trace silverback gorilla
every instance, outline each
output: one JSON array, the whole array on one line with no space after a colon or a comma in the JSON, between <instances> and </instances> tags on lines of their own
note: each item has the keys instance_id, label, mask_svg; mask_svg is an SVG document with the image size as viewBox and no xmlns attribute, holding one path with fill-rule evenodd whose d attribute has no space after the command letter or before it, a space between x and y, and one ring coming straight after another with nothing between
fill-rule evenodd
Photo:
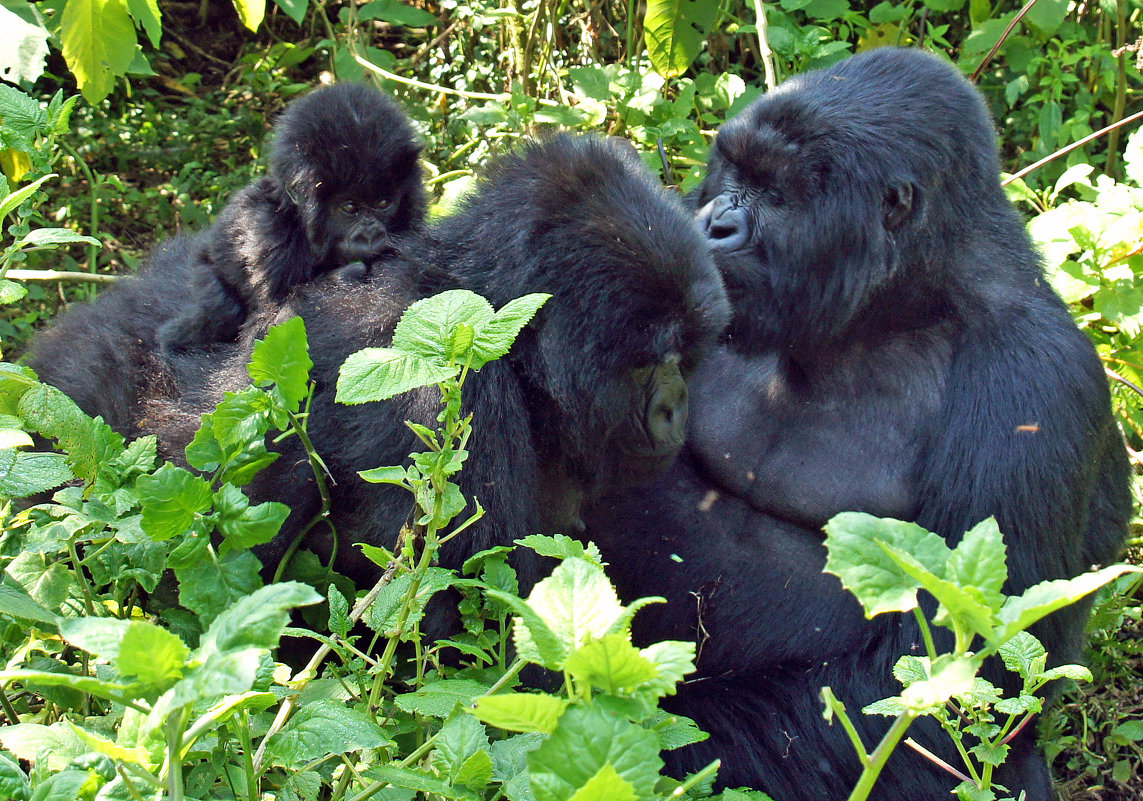
<instances>
[{"instance_id":1,"label":"silverback gorilla","mask_svg":"<svg viewBox=\"0 0 1143 801\"><path fill-rule=\"evenodd\" d=\"M264 304L280 304L292 286L351 262L369 262L384 256L393 246L393 237L420 228L425 219L426 201L418 159L421 148L411 124L398 104L377 90L363 84L345 83L316 89L290 105L275 124L269 173L237 193L208 231L195 238L190 283L192 298L159 331L160 346L171 350L234 340L247 317Z\"/></svg>"},{"instance_id":2,"label":"silverback gorilla","mask_svg":"<svg viewBox=\"0 0 1143 801\"><path fill-rule=\"evenodd\" d=\"M680 775L722 757L721 783L759 787L782 801L822 801L847 797L861 768L843 730L823 721L819 689L828 684L851 711L900 691L890 667L922 642L912 617L883 615L868 621L834 577L823 574L822 524L848 509L914 521L954 542L972 525L994 514L1007 541L1011 593L1043 580L1069 577L1118 557L1129 517L1128 470L1100 361L1046 281L1023 227L1000 188L996 138L982 99L954 68L917 50L884 49L858 55L825 70L795 77L759 99L719 131L698 198L698 215L731 299L733 315L723 343L693 376L686 448L670 471L653 485L600 502L587 516L587 537L599 544L623 595L667 595L666 611L636 619L637 637L697 639L698 671L666 705L711 733L710 740L667 755ZM881 801L945 801L958 780L908 749L899 747L873 793ZM1029 801L1051 800L1048 769L1029 725L1017 739L997 781ZM1035 630L1056 662L1078 658L1088 606L1081 604L1056 613ZM942 732L916 724L909 734L952 764L961 764ZM884 733L888 719L856 715L868 748Z\"/></svg>"},{"instance_id":3,"label":"silverback gorilla","mask_svg":"<svg viewBox=\"0 0 1143 801\"><path fill-rule=\"evenodd\" d=\"M308 433L334 475L332 518L342 541L339 568L357 579L369 579L373 570L347 544L362 541L391 545L412 505L402 490L360 481L357 470L402 462L418 443L403 421L433 424L440 407L435 388L407 393L388 402L349 406L333 402L339 366L356 349L387 344L403 310L418 298L450 288L472 289L498 306L530 292L554 295L520 335L508 356L485 367L465 385L465 408L475 416L470 458L458 478L466 495L478 497L488 513L462 540L445 548L441 562L453 568L477 550L533 533L575 529L582 499L667 466L683 444L688 400L684 376L727 323L729 312L721 280L702 237L682 202L655 183L631 147L598 138L558 136L522 147L497 162L459 211L414 240L416 257L389 260L362 278L357 271L339 271L298 287L283 306L266 308L248 323L248 333L274 320L301 313L306 323L317 386L310 412ZM179 302L177 274L186 262L178 240L159 252L152 270L67 315L41 339L32 362L42 379L65 390L90 414L102 414L129 435L151 430L168 454L177 454L222 390L243 386L249 342L236 344L229 355L221 349L163 352L155 343L153 328ZM287 502L294 509L279 539L260 554L272 563L319 506L319 496L304 456L291 437L279 446L284 456L251 485L253 496ZM531 583L535 569L521 565L521 583Z\"/></svg>"}]
</instances>

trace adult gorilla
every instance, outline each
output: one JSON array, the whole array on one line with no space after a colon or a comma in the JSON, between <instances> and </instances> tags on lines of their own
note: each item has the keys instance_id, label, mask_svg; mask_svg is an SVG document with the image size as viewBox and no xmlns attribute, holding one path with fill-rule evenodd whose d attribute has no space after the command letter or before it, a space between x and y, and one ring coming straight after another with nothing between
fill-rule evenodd
<instances>
[{"instance_id":1,"label":"adult gorilla","mask_svg":"<svg viewBox=\"0 0 1143 801\"><path fill-rule=\"evenodd\" d=\"M361 280L358 270L339 271L298 287L284 306L266 307L247 324L247 335L272 321L297 314L305 318L316 385L307 431L335 478L332 514L341 541L339 568L364 581L375 579L376 567L357 560L349 542L391 544L410 512L411 500L400 488L363 483L356 471L402 462L419 443L403 421L433 425L441 405L436 387L406 393L387 402L348 406L334 402L338 369L350 352L387 343L404 309L416 299L448 289L466 287L499 306L529 292L549 292L553 296L522 332L507 357L487 365L465 385L465 408L475 416L470 457L458 478L465 495L477 497L488 512L459 542L445 547L441 563L454 568L473 552L532 533L577 529L581 499L667 467L682 446L687 410L685 375L725 326L729 314L722 283L694 221L679 199L654 181L632 148L599 138L558 136L522 147L497 162L457 213L405 244L421 249L407 259L392 258ZM250 345L168 352L158 344L154 330L180 299L172 290L181 271L194 268L180 239L160 251L152 270L69 314L39 341L32 363L42 379L66 391L90 414L103 414L126 434L156 433L165 452L176 457L224 389L243 387ZM286 501L293 509L282 535L260 555L271 564L321 504L311 471L294 437L278 446L284 455L250 485L256 498ZM524 566L521 583L534 579L534 566Z\"/></svg>"},{"instance_id":2,"label":"adult gorilla","mask_svg":"<svg viewBox=\"0 0 1143 801\"><path fill-rule=\"evenodd\" d=\"M851 711L901 690L889 669L922 642L911 616L880 616L869 621L824 566L821 526L834 514L850 509L915 521L953 541L986 516L995 515L1008 543L1009 593L1114 560L1122 547L1129 513L1128 470L1100 361L1046 281L1022 225L998 184L997 142L980 96L951 66L918 51L884 49L853 57L826 70L797 77L763 96L720 130L699 195L700 217L735 310L724 346L694 376L687 447L676 466L652 487L600 504L588 517L588 537L600 544L624 595L667 594L667 612L638 618L641 638L697 638L699 672L668 705L712 733L710 741L673 753L672 770L682 773L721 756L724 784L758 786L782 801L821 801L846 797L861 767L843 730L823 722L819 689L829 684ZM907 749L898 749L873 793L877 799L944 800L958 780ZM1016 740L997 781L1031 801L1050 800L1049 774L1030 725ZM1059 611L1036 630L1055 662L1079 657L1087 604ZM960 761L939 730L918 725L910 734L954 765ZM885 717L858 722L868 747L886 730Z\"/></svg>"}]
</instances>

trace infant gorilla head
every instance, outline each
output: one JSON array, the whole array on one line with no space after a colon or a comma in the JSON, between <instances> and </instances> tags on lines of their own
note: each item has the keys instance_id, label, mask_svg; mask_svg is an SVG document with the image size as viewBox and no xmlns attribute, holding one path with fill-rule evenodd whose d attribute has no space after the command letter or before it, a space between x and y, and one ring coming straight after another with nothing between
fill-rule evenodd
<instances>
[{"instance_id":1,"label":"infant gorilla head","mask_svg":"<svg viewBox=\"0 0 1143 801\"><path fill-rule=\"evenodd\" d=\"M167 351L233 341L250 314L268 302L280 302L291 287L351 262L369 263L393 250L396 236L420 229L425 218L426 200L418 160L420 146L410 123L395 101L365 85L347 83L315 90L289 106L274 128L270 173L239 192L208 231L200 235L178 271L191 273L192 301L159 331L160 345Z\"/></svg>"}]
</instances>

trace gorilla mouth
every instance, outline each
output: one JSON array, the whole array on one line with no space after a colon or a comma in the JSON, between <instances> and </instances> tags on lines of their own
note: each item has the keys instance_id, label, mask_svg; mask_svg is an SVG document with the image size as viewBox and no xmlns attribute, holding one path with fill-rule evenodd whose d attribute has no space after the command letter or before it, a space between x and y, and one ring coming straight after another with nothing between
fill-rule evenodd
<instances>
[{"instance_id":1,"label":"gorilla mouth","mask_svg":"<svg viewBox=\"0 0 1143 801\"><path fill-rule=\"evenodd\" d=\"M396 249L392 239L387 236L382 241L365 244L346 242L339 247L339 256L347 263L357 261L367 262L375 261L382 257L394 254Z\"/></svg>"}]
</instances>

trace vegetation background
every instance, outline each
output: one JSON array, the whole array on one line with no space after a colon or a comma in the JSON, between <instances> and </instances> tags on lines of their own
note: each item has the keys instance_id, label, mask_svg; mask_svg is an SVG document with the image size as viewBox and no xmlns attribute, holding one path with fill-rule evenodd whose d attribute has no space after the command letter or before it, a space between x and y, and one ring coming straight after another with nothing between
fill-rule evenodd
<instances>
[{"instance_id":1,"label":"vegetation background","mask_svg":"<svg viewBox=\"0 0 1143 801\"><path fill-rule=\"evenodd\" d=\"M2 0L0 10L42 30L22 42L0 33L0 69L44 109L57 93L55 115L45 124L9 86L0 84L0 165L12 190L54 173L20 208L8 210L7 233L16 239L43 226L68 228L99 241L60 249L8 248L0 277L18 281L27 295L0 309L0 337L7 358L16 359L33 332L69 303L89 298L101 284L134 270L158 242L180 231L205 228L236 190L264 171L265 133L286 102L320 81L372 80L399 99L424 134L426 172L441 214L464 191L477 167L503 143L551 126L627 136L666 183L686 193L697 184L714 131L767 86L861 50L884 45L919 46L946 55L981 88L996 118L1010 190L1043 247L1051 278L1104 358L1122 423L1137 464L1143 434L1143 135L1132 136L1142 104L1143 4L1136 0L1038 0L1025 4L979 0L918 0L859 4L843 0L477 0L371 0L202 0L195 2L144 0ZM1143 798L1143 604L1135 583L1125 578L1102 594L1092 626L1092 684L1072 686L1042 724L1063 798L1114 801ZM9 626L0 644L10 665L29 649L25 628ZM82 96L67 116L62 97ZM1137 528L1129 556L1139 560ZM51 656L62 666L72 658L59 651ZM44 61L37 36L51 45Z\"/></svg>"}]
</instances>

